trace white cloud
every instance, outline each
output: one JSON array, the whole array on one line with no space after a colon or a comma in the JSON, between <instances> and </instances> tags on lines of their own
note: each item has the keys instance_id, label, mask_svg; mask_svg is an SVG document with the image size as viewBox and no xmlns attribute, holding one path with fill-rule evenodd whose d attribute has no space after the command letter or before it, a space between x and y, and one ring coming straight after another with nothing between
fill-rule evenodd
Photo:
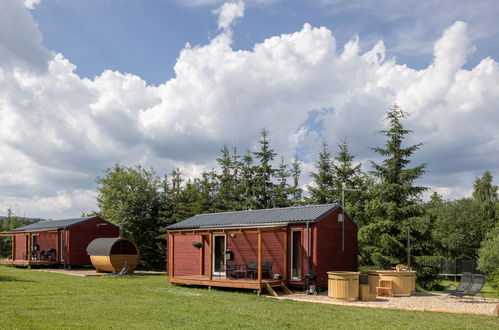
<instances>
[{"instance_id":1,"label":"white cloud","mask_svg":"<svg viewBox=\"0 0 499 330\"><path fill-rule=\"evenodd\" d=\"M244 1L239 1L237 2L229 2L225 3L217 9L212 12L218 16L218 28L222 30L228 29L234 23L236 19L244 16Z\"/></svg>"},{"instance_id":2,"label":"white cloud","mask_svg":"<svg viewBox=\"0 0 499 330\"><path fill-rule=\"evenodd\" d=\"M347 135L357 159L365 161L374 157L369 147L383 144L382 137L373 134L385 124L382 119L391 102L396 101L412 114L406 125L416 133L411 136L411 142L428 142L417 155L417 160L428 162L430 172L422 182L454 197L467 193L473 177L488 169L499 177L499 134L497 130L499 115L493 106L499 102L499 64L487 57L470 70L462 68L474 49L468 36L466 23L458 22L447 28L434 47L434 61L427 67L418 71L387 57L383 41L363 52L359 36L337 48L335 38L329 29L305 24L300 31L269 38L248 51L233 50L231 34L224 31L206 44L182 49L175 67L175 77L158 86L149 86L138 76L107 70L92 80L79 77L73 65L61 54L51 54L40 46L41 35L26 9L21 10L10 0L0 5L13 15L10 21L12 32L18 21L22 22L24 31L14 43L6 33L0 35L0 96L0 208L15 207L18 214L27 208L28 216L67 217L95 210L95 177L115 163L152 165L161 173L169 172L174 167L181 167L189 176L211 168L221 146L225 143L245 148L255 142L262 127L270 128L273 147L289 159L296 150L301 150L306 161L304 174L310 171L320 140L326 136L332 150ZM223 30L244 13L231 10ZM29 56L16 49L37 49L37 56Z\"/></svg>"},{"instance_id":3,"label":"white cloud","mask_svg":"<svg viewBox=\"0 0 499 330\"><path fill-rule=\"evenodd\" d=\"M43 0L24 0L24 4L26 7L26 8L30 9L34 9L36 5L37 5Z\"/></svg>"}]
</instances>

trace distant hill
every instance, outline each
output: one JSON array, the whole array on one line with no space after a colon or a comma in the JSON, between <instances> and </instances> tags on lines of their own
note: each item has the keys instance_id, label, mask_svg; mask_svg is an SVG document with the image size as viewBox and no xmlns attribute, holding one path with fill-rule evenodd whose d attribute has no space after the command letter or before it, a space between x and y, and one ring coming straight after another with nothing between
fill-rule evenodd
<instances>
[{"instance_id":1,"label":"distant hill","mask_svg":"<svg viewBox=\"0 0 499 330\"><path fill-rule=\"evenodd\" d=\"M21 220L25 220L30 222L33 223L41 221L45 221L47 219L38 218L22 217L20 217L16 216L17 219ZM6 218L8 217L4 216L0 216L0 221L2 221Z\"/></svg>"}]
</instances>

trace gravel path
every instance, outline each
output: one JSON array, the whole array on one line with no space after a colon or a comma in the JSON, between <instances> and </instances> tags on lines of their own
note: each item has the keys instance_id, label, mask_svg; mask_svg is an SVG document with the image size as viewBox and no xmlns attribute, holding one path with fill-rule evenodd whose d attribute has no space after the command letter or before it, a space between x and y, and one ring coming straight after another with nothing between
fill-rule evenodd
<instances>
[{"instance_id":1,"label":"gravel path","mask_svg":"<svg viewBox=\"0 0 499 330\"><path fill-rule=\"evenodd\" d=\"M350 306L407 310L445 312L452 313L473 314L498 317L499 307L499 300L487 298L485 301L480 297L461 299L448 298L444 299L445 295L432 294L426 293L416 293L409 297L381 297L374 301L362 301L343 303L345 302L336 302L329 299L326 293L315 295L309 295L301 293L294 293L296 294L277 297L270 297L277 299L286 299L299 301Z\"/></svg>"}]
</instances>

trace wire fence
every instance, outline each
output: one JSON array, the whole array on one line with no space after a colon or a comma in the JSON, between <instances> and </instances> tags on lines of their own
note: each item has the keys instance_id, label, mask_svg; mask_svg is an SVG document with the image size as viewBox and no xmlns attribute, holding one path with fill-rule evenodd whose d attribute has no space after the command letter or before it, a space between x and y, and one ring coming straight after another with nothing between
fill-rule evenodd
<instances>
[{"instance_id":1,"label":"wire fence","mask_svg":"<svg viewBox=\"0 0 499 330\"><path fill-rule=\"evenodd\" d=\"M476 260L448 259L441 259L439 263L439 275L444 276L452 276L456 277L459 276L464 272L476 273Z\"/></svg>"}]
</instances>

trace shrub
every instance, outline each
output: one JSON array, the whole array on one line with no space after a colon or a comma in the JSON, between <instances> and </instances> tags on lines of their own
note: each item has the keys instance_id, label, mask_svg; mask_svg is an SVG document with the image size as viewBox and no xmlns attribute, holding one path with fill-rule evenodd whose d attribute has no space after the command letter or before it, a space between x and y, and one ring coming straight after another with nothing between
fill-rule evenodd
<instances>
[{"instance_id":1,"label":"shrub","mask_svg":"<svg viewBox=\"0 0 499 330\"><path fill-rule=\"evenodd\" d=\"M414 256L414 263L413 267L417 272L417 285L422 288L429 290L439 290L442 288L438 277L439 271L439 263L440 257L436 256Z\"/></svg>"},{"instance_id":2,"label":"shrub","mask_svg":"<svg viewBox=\"0 0 499 330\"><path fill-rule=\"evenodd\" d=\"M487 235L487 238L483 241L479 250L478 268L485 273L488 277L488 281L493 288L499 289L499 224Z\"/></svg>"}]
</instances>

